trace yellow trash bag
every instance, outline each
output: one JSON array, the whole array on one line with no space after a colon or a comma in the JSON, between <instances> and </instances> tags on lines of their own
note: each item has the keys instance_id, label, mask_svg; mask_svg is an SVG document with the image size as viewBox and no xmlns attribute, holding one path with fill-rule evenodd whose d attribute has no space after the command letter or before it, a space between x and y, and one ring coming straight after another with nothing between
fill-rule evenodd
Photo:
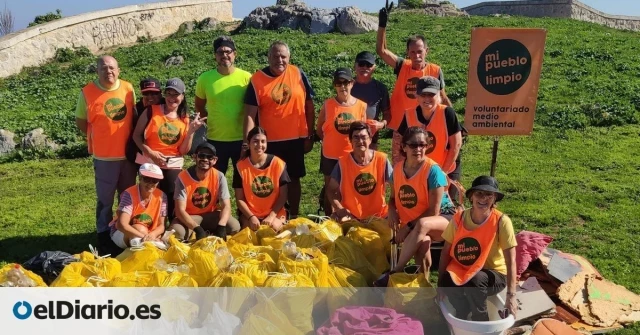
<instances>
[{"instance_id":1,"label":"yellow trash bag","mask_svg":"<svg viewBox=\"0 0 640 335\"><path fill-rule=\"evenodd\" d=\"M339 286L339 288L330 288L327 297L327 305L330 316L334 313L336 309L347 306L382 306L382 301L378 299L376 295L372 295L365 279L362 275L352 270L342 266L336 265L330 265Z\"/></svg>"},{"instance_id":2,"label":"yellow trash bag","mask_svg":"<svg viewBox=\"0 0 640 335\"><path fill-rule=\"evenodd\" d=\"M82 275L87 278L92 277L98 277L109 281L122 272L121 269L121 263L117 259L113 258L96 258L93 260L88 260L83 262L86 266L83 268Z\"/></svg>"},{"instance_id":3,"label":"yellow trash bag","mask_svg":"<svg viewBox=\"0 0 640 335\"><path fill-rule=\"evenodd\" d=\"M165 252L157 248L154 244L148 242L144 242L141 248L131 248L132 254L124 260L122 261L121 266L123 273L138 271L151 271L155 269L153 267L156 260L163 258Z\"/></svg>"},{"instance_id":4,"label":"yellow trash bag","mask_svg":"<svg viewBox=\"0 0 640 335\"><path fill-rule=\"evenodd\" d=\"M260 225L260 226L256 232L256 235L258 242L259 245L264 245L262 241L263 238L268 237L274 237L278 234L269 226L265 225Z\"/></svg>"},{"instance_id":5,"label":"yellow trash bag","mask_svg":"<svg viewBox=\"0 0 640 335\"><path fill-rule=\"evenodd\" d=\"M206 287L213 277L217 274L219 270L215 260L215 251L221 248L226 248L226 244L221 238L211 236L197 241L190 249L187 259L187 264L189 265L190 269L189 275L196 281L199 287Z\"/></svg>"},{"instance_id":6,"label":"yellow trash bag","mask_svg":"<svg viewBox=\"0 0 640 335\"><path fill-rule=\"evenodd\" d=\"M302 217L298 217L298 218L290 220L283 226L283 230L295 230L295 228L301 225L306 225L310 228L311 228L317 225L317 224L309 219Z\"/></svg>"},{"instance_id":7,"label":"yellow trash bag","mask_svg":"<svg viewBox=\"0 0 640 335\"><path fill-rule=\"evenodd\" d=\"M22 272L23 275L30 279L23 283L21 287L47 287L46 283L42 279L40 276L26 269L19 264L14 263L7 264L0 269L0 284L11 281L13 283L17 282L19 278L16 278L17 272Z\"/></svg>"},{"instance_id":8,"label":"yellow trash bag","mask_svg":"<svg viewBox=\"0 0 640 335\"><path fill-rule=\"evenodd\" d=\"M87 282L87 277L83 276L82 272L86 266L83 262L75 262L69 264L65 266L59 276L51 283L50 287L92 287L94 286Z\"/></svg>"},{"instance_id":9,"label":"yellow trash bag","mask_svg":"<svg viewBox=\"0 0 640 335\"><path fill-rule=\"evenodd\" d=\"M415 317L421 321L427 330L430 325L436 327L441 324L441 316L439 308L436 303L435 299L437 292L425 277L424 273L413 274L399 273L395 273L390 276L388 286L385 292L384 300L384 306L395 310L399 313L406 314Z\"/></svg>"},{"instance_id":10,"label":"yellow trash bag","mask_svg":"<svg viewBox=\"0 0 640 335\"><path fill-rule=\"evenodd\" d=\"M289 256L284 253L280 255L278 266L278 270L291 274L302 274L311 279L315 286L316 287L329 287L328 278L328 258L316 247L307 249L303 248L297 248L298 254L297 256Z\"/></svg>"},{"instance_id":11,"label":"yellow trash bag","mask_svg":"<svg viewBox=\"0 0 640 335\"><path fill-rule=\"evenodd\" d=\"M236 273L240 273L244 274L251 279L255 286L260 287L264 286L266 280L270 272L276 272L277 265L267 253L257 253L247 252L245 256L235 258L234 262L231 266L230 271Z\"/></svg>"},{"instance_id":12,"label":"yellow trash bag","mask_svg":"<svg viewBox=\"0 0 640 335\"><path fill-rule=\"evenodd\" d=\"M263 237L261 241L261 245L264 246L269 246L276 250L282 250L284 244L290 240L290 236L287 236L283 238L279 238L274 236L275 237Z\"/></svg>"},{"instance_id":13,"label":"yellow trash bag","mask_svg":"<svg viewBox=\"0 0 640 335\"><path fill-rule=\"evenodd\" d=\"M369 287L369 286L364 276L357 272L348 268L338 265L330 265L330 267L333 271L335 277L341 287Z\"/></svg>"},{"instance_id":14,"label":"yellow trash bag","mask_svg":"<svg viewBox=\"0 0 640 335\"><path fill-rule=\"evenodd\" d=\"M360 246L366 258L376 270L376 274L381 274L390 269L390 265L386 256L383 242L378 233L370 229L359 227L352 227L345 236L350 239Z\"/></svg>"},{"instance_id":15,"label":"yellow trash bag","mask_svg":"<svg viewBox=\"0 0 640 335\"><path fill-rule=\"evenodd\" d=\"M343 235L342 230L340 224L332 220L326 220L321 223L310 228L312 233L316 238L320 242L331 242L335 241L338 237Z\"/></svg>"},{"instance_id":16,"label":"yellow trash bag","mask_svg":"<svg viewBox=\"0 0 640 335\"><path fill-rule=\"evenodd\" d=\"M112 280L108 284L109 287L148 287L148 285L154 272L150 271L136 271L132 272L122 273L118 275Z\"/></svg>"},{"instance_id":17,"label":"yellow trash bag","mask_svg":"<svg viewBox=\"0 0 640 335\"><path fill-rule=\"evenodd\" d=\"M257 245L259 244L257 236L255 232L248 227L246 227L231 237L227 242L234 241L242 244L249 245L249 244L253 245Z\"/></svg>"},{"instance_id":18,"label":"yellow trash bag","mask_svg":"<svg viewBox=\"0 0 640 335\"><path fill-rule=\"evenodd\" d=\"M190 249L188 245L180 241L172 234L169 238L168 242L170 246L165 253L163 258L167 263L172 264L176 264L178 265L186 263Z\"/></svg>"},{"instance_id":19,"label":"yellow trash bag","mask_svg":"<svg viewBox=\"0 0 640 335\"><path fill-rule=\"evenodd\" d=\"M95 255L90 252L86 251L84 251L79 254L74 254L73 257L78 259L79 261L84 263L95 260Z\"/></svg>"},{"instance_id":20,"label":"yellow trash bag","mask_svg":"<svg viewBox=\"0 0 640 335\"><path fill-rule=\"evenodd\" d=\"M253 289L255 286L250 278L244 274L239 272L234 273L221 271L217 275L216 274L208 284L208 287L222 288L216 291L217 295L214 300L224 307L224 310L234 315L242 316L249 307L255 304L255 300L249 299L252 297Z\"/></svg>"},{"instance_id":21,"label":"yellow trash bag","mask_svg":"<svg viewBox=\"0 0 640 335\"><path fill-rule=\"evenodd\" d=\"M263 246L245 245L231 240L227 242L228 248L234 258L243 257L247 255L252 255L260 253L265 253L269 255L273 261L277 263L279 256L280 252L274 249L270 246Z\"/></svg>"},{"instance_id":22,"label":"yellow trash bag","mask_svg":"<svg viewBox=\"0 0 640 335\"><path fill-rule=\"evenodd\" d=\"M168 272L166 271L154 271L147 285L149 287L198 287L196 281L187 274L177 271Z\"/></svg>"},{"instance_id":23,"label":"yellow trash bag","mask_svg":"<svg viewBox=\"0 0 640 335\"><path fill-rule=\"evenodd\" d=\"M289 317L279 310L273 302L268 299L262 299L260 303L252 308L248 311L239 331L239 335L271 335L276 334L299 335L305 334L291 324Z\"/></svg>"},{"instance_id":24,"label":"yellow trash bag","mask_svg":"<svg viewBox=\"0 0 640 335\"><path fill-rule=\"evenodd\" d=\"M223 287L246 288L251 288L255 287L251 279L247 275L238 272L234 273L230 272L220 272L214 276L210 282L208 283L208 287Z\"/></svg>"},{"instance_id":25,"label":"yellow trash bag","mask_svg":"<svg viewBox=\"0 0 640 335\"><path fill-rule=\"evenodd\" d=\"M310 234L302 234L300 235L295 235L291 237L291 241L296 243L296 246L300 248L313 248L316 243L317 242L315 236L314 236Z\"/></svg>"},{"instance_id":26,"label":"yellow trash bag","mask_svg":"<svg viewBox=\"0 0 640 335\"><path fill-rule=\"evenodd\" d=\"M334 243L334 248L327 256L331 259L332 263L339 264L345 267L353 270L361 274L365 279L367 283L373 283L380 275L367 259L364 254L363 250L357 244L347 237L341 236Z\"/></svg>"},{"instance_id":27,"label":"yellow trash bag","mask_svg":"<svg viewBox=\"0 0 640 335\"><path fill-rule=\"evenodd\" d=\"M372 217L361 222L354 220L347 221L342 224L345 236L352 227L360 227L372 230L378 233L382 242L385 251L388 259L390 256L391 244L390 242L392 238L392 231L388 224L388 220L382 218L376 217Z\"/></svg>"},{"instance_id":28,"label":"yellow trash bag","mask_svg":"<svg viewBox=\"0 0 640 335\"><path fill-rule=\"evenodd\" d=\"M282 312L288 319L292 325L304 334L311 334L314 329L312 314L314 306L312 302L316 300L316 290L313 283L310 278L300 273L292 274L279 273L269 277L265 283L265 287L282 288L278 290L264 290L269 296L257 295L259 305L265 301L269 301L273 302L273 309Z\"/></svg>"}]
</instances>

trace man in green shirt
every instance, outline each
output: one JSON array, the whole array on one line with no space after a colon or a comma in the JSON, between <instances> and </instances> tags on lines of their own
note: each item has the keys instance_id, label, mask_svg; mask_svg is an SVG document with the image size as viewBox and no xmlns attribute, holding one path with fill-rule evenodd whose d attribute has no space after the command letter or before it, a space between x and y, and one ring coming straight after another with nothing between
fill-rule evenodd
<instances>
[{"instance_id":1,"label":"man in green shirt","mask_svg":"<svg viewBox=\"0 0 640 335\"><path fill-rule=\"evenodd\" d=\"M249 72L236 68L234 64L236 55L236 49L234 41L229 36L221 36L214 40L213 49L217 67L201 74L197 81L196 87L195 108L201 117L207 117L207 136L208 142L214 145L217 150L218 159L214 167L224 174L227 170L230 158L236 174L236 165L242 148L244 111L243 107L245 91L250 81L251 76Z\"/></svg>"}]
</instances>

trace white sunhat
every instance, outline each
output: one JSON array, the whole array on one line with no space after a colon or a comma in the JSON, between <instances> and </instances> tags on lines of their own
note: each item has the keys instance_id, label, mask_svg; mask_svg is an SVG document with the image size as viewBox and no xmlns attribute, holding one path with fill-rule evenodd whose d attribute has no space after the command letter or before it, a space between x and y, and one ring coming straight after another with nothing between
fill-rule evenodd
<instances>
[{"instance_id":1,"label":"white sunhat","mask_svg":"<svg viewBox=\"0 0 640 335\"><path fill-rule=\"evenodd\" d=\"M159 179L163 179L163 174L161 169L157 165L150 163L145 163L140 166L140 167L139 171L140 175L152 178Z\"/></svg>"}]
</instances>

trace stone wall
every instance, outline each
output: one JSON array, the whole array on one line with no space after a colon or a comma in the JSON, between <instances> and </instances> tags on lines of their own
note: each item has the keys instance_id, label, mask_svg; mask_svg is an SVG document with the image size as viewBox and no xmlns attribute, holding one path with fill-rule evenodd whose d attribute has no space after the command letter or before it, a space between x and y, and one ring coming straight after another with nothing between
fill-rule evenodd
<instances>
[{"instance_id":1,"label":"stone wall","mask_svg":"<svg viewBox=\"0 0 640 335\"><path fill-rule=\"evenodd\" d=\"M17 73L24 67L41 65L54 57L57 48L75 48L83 46L96 53L106 48L135 43L141 36L153 38L164 37L175 32L184 21L202 20L211 16L221 22L232 20L232 0L179 0L139 5L129 6L77 15L35 26L0 38L0 77L5 77Z\"/></svg>"},{"instance_id":2,"label":"stone wall","mask_svg":"<svg viewBox=\"0 0 640 335\"><path fill-rule=\"evenodd\" d=\"M505 14L532 17L552 17L569 18L606 25L613 28L640 31L640 17L611 15L597 10L582 3L576 0L526 0L522 1L498 1L482 2L462 9L471 15L483 16L495 14Z\"/></svg>"}]
</instances>

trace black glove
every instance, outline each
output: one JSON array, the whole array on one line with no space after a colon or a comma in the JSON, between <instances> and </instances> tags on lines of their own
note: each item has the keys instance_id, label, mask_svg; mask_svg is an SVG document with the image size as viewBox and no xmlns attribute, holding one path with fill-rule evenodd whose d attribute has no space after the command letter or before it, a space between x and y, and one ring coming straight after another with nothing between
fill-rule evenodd
<instances>
[{"instance_id":1,"label":"black glove","mask_svg":"<svg viewBox=\"0 0 640 335\"><path fill-rule=\"evenodd\" d=\"M386 0L385 8L384 6L379 12L379 24L378 26L382 28L386 28L388 19L388 16L393 7L393 3L392 1L390 5L388 1L389 0Z\"/></svg>"},{"instance_id":2,"label":"black glove","mask_svg":"<svg viewBox=\"0 0 640 335\"><path fill-rule=\"evenodd\" d=\"M194 232L196 233L196 240L199 240L208 236L207 232L202 228L202 227L198 226L194 228Z\"/></svg>"},{"instance_id":3,"label":"black glove","mask_svg":"<svg viewBox=\"0 0 640 335\"><path fill-rule=\"evenodd\" d=\"M218 225L214 234L216 236L226 241L227 234L226 227L227 226L222 226Z\"/></svg>"}]
</instances>

